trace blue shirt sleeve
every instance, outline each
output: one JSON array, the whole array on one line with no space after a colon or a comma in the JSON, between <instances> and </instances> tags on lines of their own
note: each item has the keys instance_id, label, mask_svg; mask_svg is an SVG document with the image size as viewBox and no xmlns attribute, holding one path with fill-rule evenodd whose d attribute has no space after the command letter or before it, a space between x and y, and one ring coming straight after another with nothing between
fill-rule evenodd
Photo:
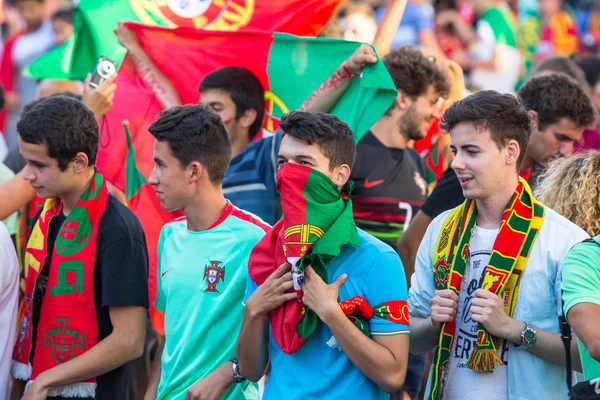
<instances>
[{"instance_id":1,"label":"blue shirt sleeve","mask_svg":"<svg viewBox=\"0 0 600 400\"><path fill-rule=\"evenodd\" d=\"M416 28L419 33L425 30L434 30L434 20L435 12L433 6L430 4L424 4L419 7L417 16L415 19Z\"/></svg>"},{"instance_id":2,"label":"blue shirt sleeve","mask_svg":"<svg viewBox=\"0 0 600 400\"><path fill-rule=\"evenodd\" d=\"M390 301L403 301L406 306L401 306L400 309L395 311L402 312L408 319L408 308L406 304L407 298L407 286L404 269L401 261L396 252L391 250L382 253L375 259L366 277L363 289L368 303L374 307L382 303ZM375 316L370 321L371 336L388 336L409 333L409 325L395 322Z\"/></svg>"},{"instance_id":3,"label":"blue shirt sleeve","mask_svg":"<svg viewBox=\"0 0 600 400\"><path fill-rule=\"evenodd\" d=\"M258 285L251 279L249 275L248 275L246 283L245 296L244 294L243 304L245 305L247 300L254 292L258 287Z\"/></svg>"}]
</instances>

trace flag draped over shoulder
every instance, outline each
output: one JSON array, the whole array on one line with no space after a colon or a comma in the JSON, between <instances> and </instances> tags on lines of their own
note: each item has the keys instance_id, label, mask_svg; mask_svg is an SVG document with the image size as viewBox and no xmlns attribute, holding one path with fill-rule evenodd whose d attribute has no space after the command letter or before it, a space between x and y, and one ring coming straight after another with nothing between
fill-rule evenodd
<instances>
[{"instance_id":1,"label":"flag draped over shoulder","mask_svg":"<svg viewBox=\"0 0 600 400\"><path fill-rule=\"evenodd\" d=\"M127 23L127 27L135 30L142 46L151 59L173 84L184 103L197 103L199 98L198 88L205 75L226 66L242 66L254 73L265 88L265 130L274 131L277 127L279 118L288 111L299 108L315 89L320 85L359 47L360 43L331 39L303 38L289 35L258 32L213 32L182 28L171 29ZM129 120L133 147L135 151L135 166L146 179L153 167L153 138L147 130L162 108L153 91L140 77L132 61L126 56L116 81L118 88L112 110L100 122L101 134L98 161L108 181L123 192L136 196L136 201L144 207L130 206L144 225L149 246L155 249L160 229L168 219L155 218L154 213L171 214L163 212L151 188L146 183L137 194L126 182L125 161L129 153L125 134L121 125L123 120ZM396 88L383 63L379 59L376 64L366 66L361 77L354 79L331 112L350 125L358 141L391 105L396 97ZM156 256L151 248L150 288L154 287L156 272ZM156 294L151 290L152 299Z\"/></svg>"},{"instance_id":2,"label":"flag draped over shoulder","mask_svg":"<svg viewBox=\"0 0 600 400\"><path fill-rule=\"evenodd\" d=\"M74 28L75 34L71 40L56 48L32 63L26 72L27 75L40 79L46 78L84 80L87 74L92 71L99 57L104 56L120 64L127 52L119 43L113 32L120 21L136 21L147 25L172 27L179 26L216 31L263 30L282 32L305 36L316 36L333 16L342 0L275 0L267 1L245 0L217 0L198 2L171 2L163 0L81 0L74 13Z\"/></svg>"}]
</instances>

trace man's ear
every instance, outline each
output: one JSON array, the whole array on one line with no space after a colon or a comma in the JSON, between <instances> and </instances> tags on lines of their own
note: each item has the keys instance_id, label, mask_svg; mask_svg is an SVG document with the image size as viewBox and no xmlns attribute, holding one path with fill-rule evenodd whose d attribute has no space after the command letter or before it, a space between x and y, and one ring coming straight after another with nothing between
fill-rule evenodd
<instances>
[{"instance_id":1,"label":"man's ear","mask_svg":"<svg viewBox=\"0 0 600 400\"><path fill-rule=\"evenodd\" d=\"M84 153L80 152L75 155L75 156L71 162L72 167L75 174L79 174L84 172L86 170L89 165L89 160L88 156Z\"/></svg>"},{"instance_id":2,"label":"man's ear","mask_svg":"<svg viewBox=\"0 0 600 400\"><path fill-rule=\"evenodd\" d=\"M507 145L507 153L506 164L509 165L514 165L517 163L521 150L517 141L515 140L510 140Z\"/></svg>"},{"instance_id":3,"label":"man's ear","mask_svg":"<svg viewBox=\"0 0 600 400\"><path fill-rule=\"evenodd\" d=\"M206 172L205 169L201 163L197 161L192 161L186 168L188 177L188 181L190 184L195 182L201 179L202 175Z\"/></svg>"},{"instance_id":4,"label":"man's ear","mask_svg":"<svg viewBox=\"0 0 600 400\"><path fill-rule=\"evenodd\" d=\"M343 164L339 166L334 168L332 176L332 180L337 187L341 189L347 183L350 178L351 174L351 168L347 164Z\"/></svg>"},{"instance_id":5,"label":"man's ear","mask_svg":"<svg viewBox=\"0 0 600 400\"><path fill-rule=\"evenodd\" d=\"M399 89L398 92L397 96L396 101L398 105L402 111L406 110L410 105L412 100L403 91Z\"/></svg>"},{"instance_id":6,"label":"man's ear","mask_svg":"<svg viewBox=\"0 0 600 400\"><path fill-rule=\"evenodd\" d=\"M533 110L529 110L528 113L530 117L531 121L530 123L531 125L532 132L538 131L539 129L539 121L538 114L537 112Z\"/></svg>"},{"instance_id":7,"label":"man's ear","mask_svg":"<svg viewBox=\"0 0 600 400\"><path fill-rule=\"evenodd\" d=\"M252 109L247 109L244 113L238 120L240 125L244 128L250 128L251 125L256 121L257 115L258 115L256 110Z\"/></svg>"}]
</instances>

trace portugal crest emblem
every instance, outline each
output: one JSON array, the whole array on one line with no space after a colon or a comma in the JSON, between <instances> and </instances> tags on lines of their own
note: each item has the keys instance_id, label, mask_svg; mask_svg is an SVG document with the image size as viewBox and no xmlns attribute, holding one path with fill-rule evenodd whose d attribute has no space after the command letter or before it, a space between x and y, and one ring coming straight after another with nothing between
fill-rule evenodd
<instances>
[{"instance_id":1,"label":"portugal crest emblem","mask_svg":"<svg viewBox=\"0 0 600 400\"><path fill-rule=\"evenodd\" d=\"M166 22L172 25L199 29L233 31L246 26L252 17L255 0L129 0L133 10L144 24L153 25L160 25Z\"/></svg>"},{"instance_id":2,"label":"portugal crest emblem","mask_svg":"<svg viewBox=\"0 0 600 400\"><path fill-rule=\"evenodd\" d=\"M58 328L46 332L44 338L44 347L52 346L52 356L57 363L57 364L61 364L74 358L76 348L80 348L82 352L85 345L84 333L80 333L75 330L68 329L68 318L57 318Z\"/></svg>"},{"instance_id":3,"label":"portugal crest emblem","mask_svg":"<svg viewBox=\"0 0 600 400\"><path fill-rule=\"evenodd\" d=\"M203 292L210 292L217 293L219 292L216 287L220 281L224 281L225 273L225 267L221 261L209 261L205 267L204 275L204 279L207 283L207 287Z\"/></svg>"}]
</instances>

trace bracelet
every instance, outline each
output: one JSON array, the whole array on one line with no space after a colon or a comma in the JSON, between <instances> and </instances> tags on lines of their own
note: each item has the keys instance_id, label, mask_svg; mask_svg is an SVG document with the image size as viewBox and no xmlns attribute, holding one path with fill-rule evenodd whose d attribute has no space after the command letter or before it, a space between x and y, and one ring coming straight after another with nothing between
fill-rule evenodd
<instances>
[{"instance_id":1,"label":"bracelet","mask_svg":"<svg viewBox=\"0 0 600 400\"><path fill-rule=\"evenodd\" d=\"M341 65L345 75L342 76L343 79L351 79L355 77L357 77L358 76L354 74L346 67L347 61L344 61L342 65Z\"/></svg>"}]
</instances>

